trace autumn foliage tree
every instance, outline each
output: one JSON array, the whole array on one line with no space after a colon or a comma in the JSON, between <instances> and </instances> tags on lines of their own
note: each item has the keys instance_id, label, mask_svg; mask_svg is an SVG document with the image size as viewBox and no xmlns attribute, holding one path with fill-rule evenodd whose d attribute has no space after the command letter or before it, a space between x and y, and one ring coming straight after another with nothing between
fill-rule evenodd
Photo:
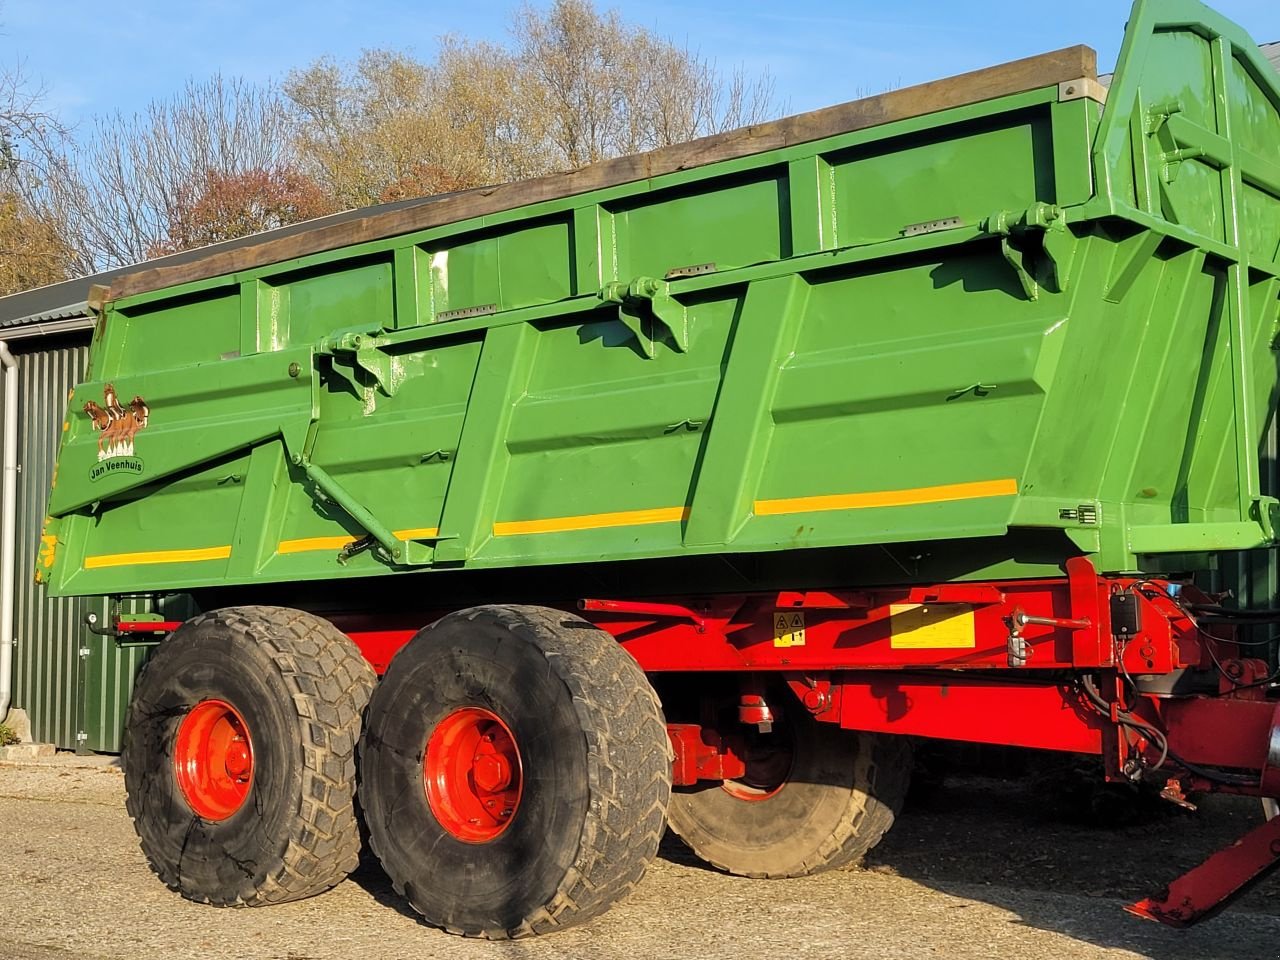
<instances>
[{"instance_id":1,"label":"autumn foliage tree","mask_svg":"<svg viewBox=\"0 0 1280 960\"><path fill-rule=\"evenodd\" d=\"M231 173L209 169L200 180L179 191L172 206L166 237L150 249L150 256L159 256L229 240L315 218L331 211L331 201L314 181L294 169L282 167L274 169L254 169Z\"/></svg>"},{"instance_id":2,"label":"autumn foliage tree","mask_svg":"<svg viewBox=\"0 0 1280 960\"><path fill-rule=\"evenodd\" d=\"M0 193L0 296L68 279L73 255L55 225L33 211L22 197L12 192Z\"/></svg>"},{"instance_id":3,"label":"autumn foliage tree","mask_svg":"<svg viewBox=\"0 0 1280 960\"><path fill-rule=\"evenodd\" d=\"M438 114L431 67L403 54L387 51L367 51L353 66L344 66L329 58L320 59L304 70L290 74L283 88L297 114L294 143L300 163L327 191L339 208L365 207L387 198L402 199L413 182L436 179L449 184L471 185L474 179L458 160L451 132ZM423 184L433 193L436 183Z\"/></svg>"}]
</instances>

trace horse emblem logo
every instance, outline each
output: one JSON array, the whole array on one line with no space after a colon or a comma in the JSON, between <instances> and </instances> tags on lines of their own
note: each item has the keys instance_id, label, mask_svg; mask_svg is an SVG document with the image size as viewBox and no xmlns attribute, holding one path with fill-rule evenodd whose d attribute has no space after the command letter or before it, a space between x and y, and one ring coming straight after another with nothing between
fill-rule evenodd
<instances>
[{"instance_id":1,"label":"horse emblem logo","mask_svg":"<svg viewBox=\"0 0 1280 960\"><path fill-rule=\"evenodd\" d=\"M141 396L135 396L127 407L121 405L113 384L107 383L104 389L104 402L102 406L91 400L85 403L84 410L99 432L97 446L99 463L117 458L134 457L134 441L137 434L147 427L149 416L149 407Z\"/></svg>"}]
</instances>

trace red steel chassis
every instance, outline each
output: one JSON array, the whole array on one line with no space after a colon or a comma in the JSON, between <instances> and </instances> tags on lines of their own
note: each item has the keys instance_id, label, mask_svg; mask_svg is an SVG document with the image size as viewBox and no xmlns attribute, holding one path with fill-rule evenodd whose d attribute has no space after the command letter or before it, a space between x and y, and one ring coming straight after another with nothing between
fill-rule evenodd
<instances>
[{"instance_id":1,"label":"red steel chassis","mask_svg":"<svg viewBox=\"0 0 1280 960\"><path fill-rule=\"evenodd\" d=\"M739 677L738 721L767 730L775 708L764 693L784 685L814 718L846 729L1100 755L1109 780L1155 782L1174 803L1199 790L1280 797L1280 702L1267 696L1273 678L1265 661L1247 656L1229 622L1217 617L1211 629L1195 612L1213 601L1193 588L1157 579L1101 577L1085 558L1074 558L1062 578L833 591L787 591L645 601L582 599L576 603L583 616L610 632L648 673L734 674ZM1181 927L1213 914L1257 878L1280 865L1280 819L1276 817L1130 911ZM739 731L672 722L675 785L742 776ZM334 617L380 674L420 627L364 615ZM894 628L895 618L909 610L964 617L960 639L921 641ZM118 633L168 632L178 623L117 623Z\"/></svg>"}]
</instances>

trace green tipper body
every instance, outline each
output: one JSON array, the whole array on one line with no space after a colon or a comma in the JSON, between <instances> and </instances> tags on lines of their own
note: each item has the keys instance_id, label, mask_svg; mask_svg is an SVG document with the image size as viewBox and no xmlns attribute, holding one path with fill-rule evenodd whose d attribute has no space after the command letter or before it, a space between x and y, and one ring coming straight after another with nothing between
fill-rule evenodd
<instances>
[{"instance_id":1,"label":"green tipper body","mask_svg":"<svg viewBox=\"0 0 1280 960\"><path fill-rule=\"evenodd\" d=\"M425 571L682 557L728 558L750 580L751 558L880 556L886 578L938 577L927 558L947 556L947 578L1050 575L1069 555L1090 555L1103 572L1197 564L1204 553L1272 545L1278 508L1260 487L1260 450L1276 406L1280 257L1280 83L1252 39L1195 1L1138 2L1109 94L1091 77L1054 77L993 98L977 76L960 106L929 106L806 140L804 118L738 156L651 173L639 157L632 175L592 190L539 193L503 210L124 295L106 303L94 340L90 378L71 397L39 572L55 595L175 590ZM922 95L903 90L873 102L902 103Z\"/></svg>"}]
</instances>

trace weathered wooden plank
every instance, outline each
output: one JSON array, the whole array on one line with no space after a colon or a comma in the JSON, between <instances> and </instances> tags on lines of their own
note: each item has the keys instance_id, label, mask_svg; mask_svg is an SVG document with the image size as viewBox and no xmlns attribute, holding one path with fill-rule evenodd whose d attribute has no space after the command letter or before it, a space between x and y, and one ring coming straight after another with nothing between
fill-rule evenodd
<instances>
[{"instance_id":1,"label":"weathered wooden plank","mask_svg":"<svg viewBox=\"0 0 1280 960\"><path fill-rule=\"evenodd\" d=\"M1086 46L1075 46L1055 52L695 140L639 154L596 163L574 171L526 181L475 189L443 197L426 199L419 205L383 212L229 250L215 251L195 262L141 269L113 281L110 300L255 268L337 248L426 229L544 201L553 200L812 141L1083 78L1096 78L1096 53Z\"/></svg>"}]
</instances>

